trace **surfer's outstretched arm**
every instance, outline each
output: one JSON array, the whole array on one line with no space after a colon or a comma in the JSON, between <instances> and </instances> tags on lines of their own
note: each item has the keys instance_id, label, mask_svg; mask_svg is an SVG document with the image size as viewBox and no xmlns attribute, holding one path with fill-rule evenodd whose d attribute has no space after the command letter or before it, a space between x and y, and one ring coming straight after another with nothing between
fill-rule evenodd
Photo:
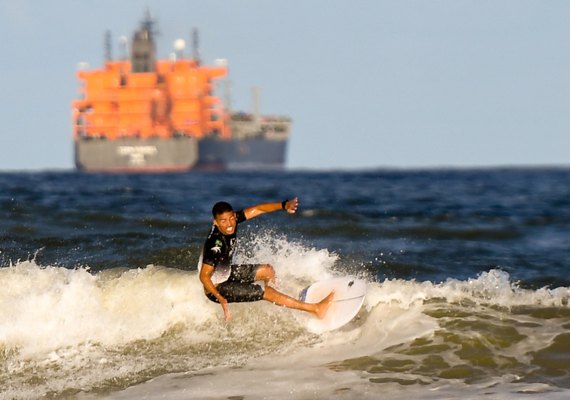
<instances>
[{"instance_id":1,"label":"surfer's outstretched arm","mask_svg":"<svg viewBox=\"0 0 570 400\"><path fill-rule=\"evenodd\" d=\"M298 198L296 197L292 199L279 202L264 203L252 206L245 209L244 212L246 219L250 219L256 217L265 213L278 211L283 210L287 211L287 213L292 214L296 212L298 207Z\"/></svg>"},{"instance_id":2,"label":"surfer's outstretched arm","mask_svg":"<svg viewBox=\"0 0 570 400\"><path fill-rule=\"evenodd\" d=\"M264 293L264 299L278 305L311 313L320 319L324 318L329 307L334 297L334 291L331 293L318 303L306 303L289 296L280 292L279 292L271 287L267 286Z\"/></svg>"}]
</instances>

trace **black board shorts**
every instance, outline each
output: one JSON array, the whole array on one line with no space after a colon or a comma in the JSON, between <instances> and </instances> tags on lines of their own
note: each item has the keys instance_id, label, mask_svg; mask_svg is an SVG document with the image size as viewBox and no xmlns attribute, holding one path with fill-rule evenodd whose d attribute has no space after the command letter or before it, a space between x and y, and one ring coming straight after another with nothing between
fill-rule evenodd
<instances>
[{"instance_id":1,"label":"black board shorts","mask_svg":"<svg viewBox=\"0 0 570 400\"><path fill-rule=\"evenodd\" d=\"M230 275L227 280L217 285L216 287L218 291L229 303L236 302L252 302L262 300L264 296L264 290L262 286L254 283L256 274L260 264L243 264L241 265L232 265ZM214 295L208 292L206 295L211 301L218 303L218 301Z\"/></svg>"}]
</instances>

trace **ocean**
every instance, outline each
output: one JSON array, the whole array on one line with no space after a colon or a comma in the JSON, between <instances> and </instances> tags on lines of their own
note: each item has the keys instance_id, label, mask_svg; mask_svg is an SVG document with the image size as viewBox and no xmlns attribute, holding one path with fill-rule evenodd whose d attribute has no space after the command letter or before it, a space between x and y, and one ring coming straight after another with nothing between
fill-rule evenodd
<instances>
[{"instance_id":1,"label":"ocean","mask_svg":"<svg viewBox=\"0 0 570 400\"><path fill-rule=\"evenodd\" d=\"M62 171L0 173L0 399L409 399L568 399L570 391L570 168L490 168L480 169L249 172L136 175L104 175ZM301 203L297 215L275 212L241 224L236 262L270 262L277 272L277 289L294 296L313 281L335 276L352 275L367 281L367 297L356 319L338 330L317 335L307 330L309 315L263 302L230 305L232 320L226 323L220 306L204 298L196 267L202 246L211 226L211 206L222 199L238 208L296 197Z\"/></svg>"}]
</instances>

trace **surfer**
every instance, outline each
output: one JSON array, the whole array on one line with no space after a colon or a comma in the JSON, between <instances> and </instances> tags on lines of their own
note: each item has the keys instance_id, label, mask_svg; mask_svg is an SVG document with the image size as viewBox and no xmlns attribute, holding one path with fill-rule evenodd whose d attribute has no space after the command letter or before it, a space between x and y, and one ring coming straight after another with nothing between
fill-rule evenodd
<instances>
[{"instance_id":1,"label":"surfer","mask_svg":"<svg viewBox=\"0 0 570 400\"><path fill-rule=\"evenodd\" d=\"M213 218L213 225L203 247L199 277L207 296L211 301L219 303L222 307L226 320L230 319L231 315L227 303L236 302L247 302L265 300L284 307L306 311L322 319L333 299L334 291L318 303L306 303L275 290L272 285L275 279L275 272L271 264L232 264L232 258L237 240L237 227L240 223L263 214L280 210L284 210L290 214L296 213L298 205L298 198L280 202L266 203L253 206L236 212L228 202L219 202L214 205L212 210ZM264 281L263 287L255 282Z\"/></svg>"}]
</instances>

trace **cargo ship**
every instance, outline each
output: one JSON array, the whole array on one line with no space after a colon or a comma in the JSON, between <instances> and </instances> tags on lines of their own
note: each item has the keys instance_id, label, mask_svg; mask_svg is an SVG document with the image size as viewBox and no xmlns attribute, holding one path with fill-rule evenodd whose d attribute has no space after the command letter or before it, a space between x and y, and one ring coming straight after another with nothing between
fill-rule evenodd
<instances>
[{"instance_id":1,"label":"cargo ship","mask_svg":"<svg viewBox=\"0 0 570 400\"><path fill-rule=\"evenodd\" d=\"M156 54L154 21L148 13L134 33L129 47L123 39L123 55L116 60L111 57L110 33L106 35L105 46L106 50L104 67L97 69L79 68L77 75L80 85L79 96L72 104L73 138L76 169L89 172L166 172L198 170L277 170L284 169L291 122L290 117L260 115L255 110L249 113L234 111L215 94L217 84L223 83L228 74L227 63L222 60L211 66L202 65L198 53L198 34L194 29L192 37L193 47L192 56L185 57L183 53L185 42L181 39L175 40L175 52L167 59L157 59Z\"/></svg>"}]
</instances>

